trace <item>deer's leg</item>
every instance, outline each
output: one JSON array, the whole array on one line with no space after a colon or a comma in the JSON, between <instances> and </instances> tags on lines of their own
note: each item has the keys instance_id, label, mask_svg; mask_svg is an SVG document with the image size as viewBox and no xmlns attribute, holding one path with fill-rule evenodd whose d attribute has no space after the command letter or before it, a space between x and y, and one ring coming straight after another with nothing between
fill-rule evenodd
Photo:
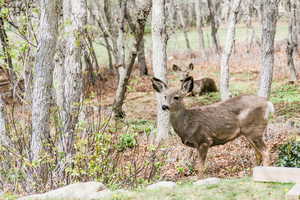
<instances>
[{"instance_id":1,"label":"deer's leg","mask_svg":"<svg viewBox=\"0 0 300 200\"><path fill-rule=\"evenodd\" d=\"M248 138L253 147L255 148L256 152L256 157L259 165L262 161L263 166L268 166L270 164L269 161L269 153L266 145L264 141L263 140L262 136L256 136L258 137L254 137Z\"/></svg>"},{"instance_id":2,"label":"deer's leg","mask_svg":"<svg viewBox=\"0 0 300 200\"><path fill-rule=\"evenodd\" d=\"M198 148L198 165L197 163L198 176L202 177L204 172L205 166L205 162L209 146L208 144L204 143L205 144L201 144Z\"/></svg>"}]
</instances>

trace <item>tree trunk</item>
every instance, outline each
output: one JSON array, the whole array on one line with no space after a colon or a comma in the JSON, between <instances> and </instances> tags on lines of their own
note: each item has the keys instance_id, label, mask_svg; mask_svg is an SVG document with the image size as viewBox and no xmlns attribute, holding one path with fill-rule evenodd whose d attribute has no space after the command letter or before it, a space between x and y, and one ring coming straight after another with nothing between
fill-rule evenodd
<instances>
[{"instance_id":1,"label":"tree trunk","mask_svg":"<svg viewBox=\"0 0 300 200\"><path fill-rule=\"evenodd\" d=\"M66 50L63 68L65 75L62 79L60 84L63 86L63 100L61 105L59 105L60 109L60 116L62 121L61 138L61 143L62 151L66 154L68 163L71 157L73 150L75 132L75 127L78 121L78 117L80 110L80 105L82 94L83 85L82 70L82 63L81 63L84 35L85 31L85 27L87 20L87 6L85 0L64 0L63 12L64 16L64 23L66 24L64 32L67 37L65 38L66 44Z\"/></svg>"},{"instance_id":2,"label":"tree trunk","mask_svg":"<svg viewBox=\"0 0 300 200\"><path fill-rule=\"evenodd\" d=\"M50 113L51 93L52 77L54 66L54 56L56 48L57 38L58 32L58 26L57 5L57 1L49 0L41 0L40 2L41 12L39 28L38 46L37 51L36 58L36 62L34 68L34 74L33 97L34 101L32 103L32 127L31 148L31 152L30 159L33 161L37 161L41 158L43 151L47 152L48 145L47 144L50 137L50 127L49 125ZM47 168L43 165L44 164L37 166L35 173L34 171L35 176L45 176L49 175L43 171Z\"/></svg>"},{"instance_id":3,"label":"tree trunk","mask_svg":"<svg viewBox=\"0 0 300 200\"><path fill-rule=\"evenodd\" d=\"M153 66L154 76L166 82L167 62L166 48L167 42L166 26L165 5L165 0L157 0L153 2L152 17L152 31L153 59L152 57L153 62ZM169 112L164 112L161 108L164 97L158 93L156 94L157 104L157 125L158 131L157 135L156 142L159 142L164 139L168 137L169 129Z\"/></svg>"},{"instance_id":4,"label":"tree trunk","mask_svg":"<svg viewBox=\"0 0 300 200\"><path fill-rule=\"evenodd\" d=\"M171 0L167 1L167 7L168 17L169 25L170 29L169 29L173 34L176 31L177 27L177 18L176 20L177 15L175 2L174 1L176 0Z\"/></svg>"},{"instance_id":5,"label":"tree trunk","mask_svg":"<svg viewBox=\"0 0 300 200\"><path fill-rule=\"evenodd\" d=\"M261 66L260 81L258 93L259 96L265 97L269 98L271 90L272 79L273 75L274 55L274 41L276 30L276 25L278 14L278 5L279 1L277 0L265 0L262 2L261 11L262 34L261 56L262 54L261 61Z\"/></svg>"},{"instance_id":6,"label":"tree trunk","mask_svg":"<svg viewBox=\"0 0 300 200\"><path fill-rule=\"evenodd\" d=\"M207 58L206 50L205 49L204 36L202 26L203 28L202 19L202 15L201 11L202 7L201 2L203 1L199 0L196 0L196 8L195 6L196 14L196 24L198 35L199 50L202 57L203 58L206 60Z\"/></svg>"},{"instance_id":7,"label":"tree trunk","mask_svg":"<svg viewBox=\"0 0 300 200\"><path fill-rule=\"evenodd\" d=\"M187 20L186 20L184 15L183 13L183 9L184 9L182 5L182 3L178 4L180 5L178 11L179 18L181 25L181 26L183 30L185 40L187 49L190 50L191 50L190 43L188 36L188 31Z\"/></svg>"},{"instance_id":8,"label":"tree trunk","mask_svg":"<svg viewBox=\"0 0 300 200\"><path fill-rule=\"evenodd\" d=\"M138 7L136 16L139 17L134 21L131 16L127 11L126 6L126 1L120 0L120 14L121 18L119 26L118 49L119 54L118 59L118 66L119 78L118 85L115 97L113 109L115 119L116 118L123 118L125 115L122 108L124 102L128 84L137 53L136 53L140 47L140 44L143 39L146 21L151 9L151 1L145 1L139 9ZM126 30L124 29L125 15L131 30L134 34L135 43L133 49L130 53L130 57L127 65L125 59L124 33L124 31Z\"/></svg>"},{"instance_id":9,"label":"tree trunk","mask_svg":"<svg viewBox=\"0 0 300 200\"><path fill-rule=\"evenodd\" d=\"M209 11L211 27L211 36L213 44L213 46L215 53L220 54L220 48L217 36L218 26L216 20L216 12L211 0L207 0L208 7Z\"/></svg>"},{"instance_id":10,"label":"tree trunk","mask_svg":"<svg viewBox=\"0 0 300 200\"><path fill-rule=\"evenodd\" d=\"M221 60L220 84L220 88L221 98L223 101L229 99L230 95L229 86L229 61L232 51L234 43L235 37L235 28L237 21L237 17L241 2L241 0L234 0L233 4L229 18L227 30L227 33L226 42L223 54Z\"/></svg>"},{"instance_id":11,"label":"tree trunk","mask_svg":"<svg viewBox=\"0 0 300 200\"><path fill-rule=\"evenodd\" d=\"M286 50L287 58L287 62L290 72L290 81L296 81L297 79L297 74L296 69L294 64L294 60L293 55L294 57L294 51L298 50L297 49L297 44L296 17L296 5L294 1L295 0L288 0L287 4L289 13L289 28L288 26L289 33Z\"/></svg>"},{"instance_id":12,"label":"tree trunk","mask_svg":"<svg viewBox=\"0 0 300 200\"><path fill-rule=\"evenodd\" d=\"M32 103L32 89L33 75L32 71L34 60L33 52L31 48L30 47L27 51L27 54L25 58L23 78L24 80L24 99L27 105L31 105Z\"/></svg>"},{"instance_id":13,"label":"tree trunk","mask_svg":"<svg viewBox=\"0 0 300 200\"><path fill-rule=\"evenodd\" d=\"M118 29L117 50L117 58L116 60L117 64L118 76L118 85L116 93L113 111L114 113L114 118L122 118L126 115L125 114L122 109L123 101L127 88L124 87L124 86L128 80L126 78L126 71L125 50L124 38L125 30L125 16L127 0L121 1L123 0L119 0L119 6L120 11L119 16L120 17L118 25Z\"/></svg>"},{"instance_id":14,"label":"tree trunk","mask_svg":"<svg viewBox=\"0 0 300 200\"><path fill-rule=\"evenodd\" d=\"M3 147L11 148L12 143L10 139L7 134L6 125L6 117L5 104L2 99L2 96L0 96L0 146L5 146Z\"/></svg>"},{"instance_id":15,"label":"tree trunk","mask_svg":"<svg viewBox=\"0 0 300 200\"><path fill-rule=\"evenodd\" d=\"M139 48L137 53L138 55L138 64L140 72L140 76L143 76L148 75L147 63L146 62L145 51L144 44L145 40L143 39L140 43Z\"/></svg>"},{"instance_id":16,"label":"tree trunk","mask_svg":"<svg viewBox=\"0 0 300 200\"><path fill-rule=\"evenodd\" d=\"M299 56L300 54L300 0L295 0L296 2L295 1L296 7L296 24L297 38L298 42L297 40L297 49L298 47L297 52Z\"/></svg>"}]
</instances>

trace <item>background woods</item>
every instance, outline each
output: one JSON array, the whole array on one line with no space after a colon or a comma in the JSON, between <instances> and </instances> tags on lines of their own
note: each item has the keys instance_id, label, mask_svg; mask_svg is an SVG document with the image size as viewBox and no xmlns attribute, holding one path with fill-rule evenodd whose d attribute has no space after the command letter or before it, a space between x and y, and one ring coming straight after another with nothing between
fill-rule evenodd
<instances>
[{"instance_id":1,"label":"background woods","mask_svg":"<svg viewBox=\"0 0 300 200\"><path fill-rule=\"evenodd\" d=\"M210 104L242 94L257 94L274 103L276 112L265 135L266 142L271 151L271 160L274 165L283 165L282 154L278 158L279 146L299 134L300 102L299 84L300 0L243 0L99 0L0 0L0 190L17 193L43 192L72 182L98 180L114 188L125 187L136 187L158 180L177 180L194 175L196 154L182 143L169 125L169 114L160 108L165 97L152 91L151 77L155 76L169 85L179 87L183 76L194 76L196 89L195 96L186 97L187 107L195 107ZM255 165L254 152L244 137L225 145L211 148L208 154L205 175L224 177L242 177L250 174L249 169ZM215 92L216 84L219 92Z\"/></svg>"}]
</instances>

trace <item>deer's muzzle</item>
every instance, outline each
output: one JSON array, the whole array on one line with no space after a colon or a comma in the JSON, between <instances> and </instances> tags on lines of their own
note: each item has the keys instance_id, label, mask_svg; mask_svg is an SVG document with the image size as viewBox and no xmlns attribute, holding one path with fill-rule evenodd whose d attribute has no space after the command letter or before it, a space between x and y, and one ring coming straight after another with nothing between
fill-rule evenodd
<instances>
[{"instance_id":1,"label":"deer's muzzle","mask_svg":"<svg viewBox=\"0 0 300 200\"><path fill-rule=\"evenodd\" d=\"M163 105L162 106L162 110L165 110L163 111L168 110L169 110L169 106Z\"/></svg>"}]
</instances>

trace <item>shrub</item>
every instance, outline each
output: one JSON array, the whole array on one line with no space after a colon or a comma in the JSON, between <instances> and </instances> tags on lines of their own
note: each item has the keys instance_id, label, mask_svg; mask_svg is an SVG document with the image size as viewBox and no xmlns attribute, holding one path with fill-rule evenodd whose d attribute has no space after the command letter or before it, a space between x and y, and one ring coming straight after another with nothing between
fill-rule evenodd
<instances>
[{"instance_id":1,"label":"shrub","mask_svg":"<svg viewBox=\"0 0 300 200\"><path fill-rule=\"evenodd\" d=\"M121 135L120 134L119 141L119 142L117 146L119 151L123 151L127 148L134 148L132 147L136 146L137 142L136 143L135 135L130 133L126 133Z\"/></svg>"},{"instance_id":2,"label":"shrub","mask_svg":"<svg viewBox=\"0 0 300 200\"><path fill-rule=\"evenodd\" d=\"M280 146L279 149L279 153L278 157L277 166L286 167L300 167L300 141L291 140L286 143Z\"/></svg>"}]
</instances>

